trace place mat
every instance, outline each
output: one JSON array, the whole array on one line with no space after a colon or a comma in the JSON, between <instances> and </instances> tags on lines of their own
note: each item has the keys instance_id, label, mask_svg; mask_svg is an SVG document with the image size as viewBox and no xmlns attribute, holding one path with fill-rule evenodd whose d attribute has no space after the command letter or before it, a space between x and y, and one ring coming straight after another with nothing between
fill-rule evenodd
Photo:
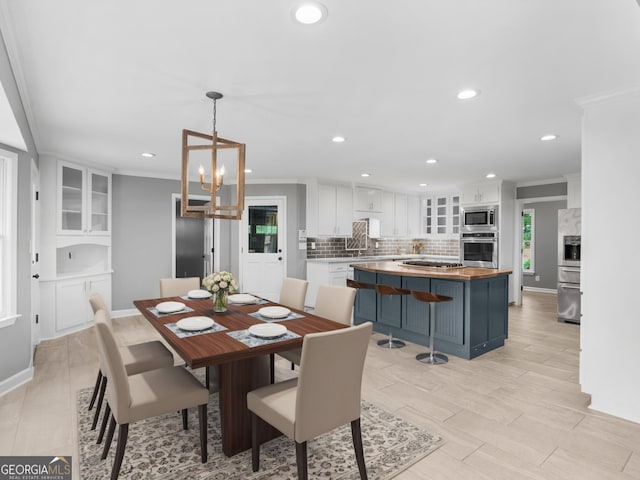
<instances>
[{"instance_id":1,"label":"place mat","mask_svg":"<svg viewBox=\"0 0 640 480\"><path fill-rule=\"evenodd\" d=\"M296 477L295 443L283 435L262 445L260 452L260 471L252 472L251 449L228 458L221 451L221 433L218 395L210 395L208 409L208 461L204 464L200 463L199 432L197 409L191 408L188 415L189 429L183 431L180 413L175 412L135 422L129 426L129 436L120 473L119 480L217 480L289 480ZM444 442L441 437L412 424L392 413L363 400L361 406L361 423L365 462L369 480L389 479L397 475L439 448ZM359 479L349 424L309 441L308 454L309 479L348 480ZM104 444L96 444L98 432L90 430L94 411L87 409L93 388L85 388L78 392L76 409L77 415L79 467L77 478L84 480L102 480L109 479L116 449L116 438L114 438L106 460L100 460Z\"/></svg>"},{"instance_id":2,"label":"place mat","mask_svg":"<svg viewBox=\"0 0 640 480\"><path fill-rule=\"evenodd\" d=\"M279 318L272 318L263 316L258 312L253 312L248 315L260 320L267 322L277 322L295 319L300 318L304 318L304 315L297 313L292 311L287 317Z\"/></svg>"},{"instance_id":3,"label":"place mat","mask_svg":"<svg viewBox=\"0 0 640 480\"><path fill-rule=\"evenodd\" d=\"M187 306L181 310L176 312L166 313L161 313L155 308L157 307L148 307L147 310L153 314L158 318L176 314L179 314L191 312L195 311L191 308Z\"/></svg>"},{"instance_id":4,"label":"place mat","mask_svg":"<svg viewBox=\"0 0 640 480\"><path fill-rule=\"evenodd\" d=\"M174 334L180 338L183 338L222 331L227 330L227 328L219 324L215 323L209 328L202 330L195 331L191 331L183 330L178 327L176 323L169 323L164 326L171 330Z\"/></svg>"},{"instance_id":5,"label":"place mat","mask_svg":"<svg viewBox=\"0 0 640 480\"><path fill-rule=\"evenodd\" d=\"M249 347L253 347L260 346L300 337L300 335L287 330L287 332L281 336L269 339L256 337L250 334L248 329L229 332L226 333L228 335Z\"/></svg>"}]
</instances>

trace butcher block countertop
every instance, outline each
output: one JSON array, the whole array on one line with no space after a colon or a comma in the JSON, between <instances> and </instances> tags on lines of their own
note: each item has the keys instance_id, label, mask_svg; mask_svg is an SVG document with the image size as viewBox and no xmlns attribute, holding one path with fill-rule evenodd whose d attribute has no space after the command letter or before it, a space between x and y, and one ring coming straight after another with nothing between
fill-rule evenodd
<instances>
[{"instance_id":1,"label":"butcher block countertop","mask_svg":"<svg viewBox=\"0 0 640 480\"><path fill-rule=\"evenodd\" d=\"M511 274L512 270L469 267L464 267L448 269L433 267L424 267L405 265L400 262L386 261L381 262L361 263L356 263L349 265L355 269L377 273L396 275L417 277L436 278L460 280L472 280L488 278Z\"/></svg>"}]
</instances>

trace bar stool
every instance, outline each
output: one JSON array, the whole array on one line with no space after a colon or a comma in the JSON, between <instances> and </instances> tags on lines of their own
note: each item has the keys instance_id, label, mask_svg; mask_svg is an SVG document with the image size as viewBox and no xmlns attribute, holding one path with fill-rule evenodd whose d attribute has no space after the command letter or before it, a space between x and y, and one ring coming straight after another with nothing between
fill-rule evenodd
<instances>
[{"instance_id":1,"label":"bar stool","mask_svg":"<svg viewBox=\"0 0 640 480\"><path fill-rule=\"evenodd\" d=\"M440 295L434 293L412 290L410 293L416 300L429 303L430 314L429 339L429 352L419 354L415 357L419 361L433 365L438 364L445 364L448 362L448 358L445 354L435 353L434 343L436 316L436 303L452 301L452 297Z\"/></svg>"},{"instance_id":2,"label":"bar stool","mask_svg":"<svg viewBox=\"0 0 640 480\"><path fill-rule=\"evenodd\" d=\"M378 294L387 295L407 295L411 293L409 290L380 284L376 284L375 289ZM377 341L377 344L382 347L391 349L396 348L401 348L406 346L405 342L398 339L393 338L391 330L387 339Z\"/></svg>"}]
</instances>

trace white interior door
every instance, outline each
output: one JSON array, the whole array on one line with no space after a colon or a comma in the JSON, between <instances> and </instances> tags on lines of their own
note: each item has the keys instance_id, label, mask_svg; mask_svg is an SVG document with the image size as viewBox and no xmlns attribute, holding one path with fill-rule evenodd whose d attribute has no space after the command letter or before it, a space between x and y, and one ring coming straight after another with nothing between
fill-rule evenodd
<instances>
[{"instance_id":1,"label":"white interior door","mask_svg":"<svg viewBox=\"0 0 640 480\"><path fill-rule=\"evenodd\" d=\"M39 260L40 238L40 205L39 201L40 179L39 171L32 159L31 164L31 229L30 236L31 276L31 283L30 287L31 293L31 325L32 353L31 357L33 358L33 349L40 341L40 327L39 323L40 303L40 290L39 279L40 265Z\"/></svg>"},{"instance_id":2,"label":"white interior door","mask_svg":"<svg viewBox=\"0 0 640 480\"><path fill-rule=\"evenodd\" d=\"M242 274L239 280L241 290L274 301L278 300L281 286L286 270L286 197L246 197L245 202L245 209L242 216L241 237L241 256Z\"/></svg>"}]
</instances>

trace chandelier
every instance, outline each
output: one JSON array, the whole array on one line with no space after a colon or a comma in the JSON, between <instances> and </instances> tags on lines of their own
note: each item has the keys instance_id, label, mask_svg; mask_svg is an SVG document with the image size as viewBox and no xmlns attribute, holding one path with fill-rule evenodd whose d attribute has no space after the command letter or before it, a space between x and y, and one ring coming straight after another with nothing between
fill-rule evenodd
<instances>
[{"instance_id":1,"label":"chandelier","mask_svg":"<svg viewBox=\"0 0 640 480\"><path fill-rule=\"evenodd\" d=\"M186 217L230 219L240 220L244 207L245 171L245 144L240 143L219 137L216 130L216 102L224 96L220 93L211 91L206 93L207 97L213 101L213 127L211 135L184 129L182 136L182 186L181 216ZM199 163L198 172L200 190L207 192L210 198L205 205L189 204L190 188L190 160L192 165ZM227 177L236 173L235 202L224 202L220 191L226 173ZM210 168L208 175L205 166L208 162ZM232 197L231 192L223 192Z\"/></svg>"}]
</instances>

